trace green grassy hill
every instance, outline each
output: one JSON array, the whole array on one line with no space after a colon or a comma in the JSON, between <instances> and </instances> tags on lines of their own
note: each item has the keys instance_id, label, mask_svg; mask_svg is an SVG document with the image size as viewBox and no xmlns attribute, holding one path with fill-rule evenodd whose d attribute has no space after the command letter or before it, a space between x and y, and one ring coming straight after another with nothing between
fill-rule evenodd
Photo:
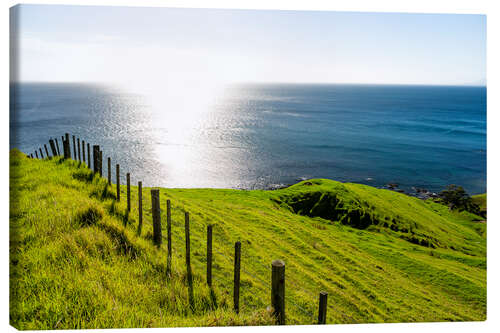
<instances>
[{"instance_id":1,"label":"green grassy hill","mask_svg":"<svg viewBox=\"0 0 500 333\"><path fill-rule=\"evenodd\" d=\"M327 323L345 323L486 320L486 225L475 215L450 211L447 207L394 192L357 184L342 183L321 179L302 182L286 189L273 191L210 189L160 189L162 224L165 230L166 199L172 201L173 271L170 277L166 271L166 242L158 249L152 243L150 188L143 188L144 224L141 235L137 235L137 187L132 186L132 209L129 215L126 211L126 187L122 186L120 203L115 200L115 188L76 161L30 159L14 149L10 155L10 320L13 326L22 329L133 327L241 325L259 325L274 324L269 311L270 300L271 260L282 259L286 264L286 306L287 324L311 324L317 322L318 292L328 291ZM233 253L236 240L242 242L240 314L232 312ZM191 213L191 247L194 282L192 292L187 286L184 259L184 211ZM214 289L206 287L206 226L214 224Z\"/></svg>"}]
</instances>

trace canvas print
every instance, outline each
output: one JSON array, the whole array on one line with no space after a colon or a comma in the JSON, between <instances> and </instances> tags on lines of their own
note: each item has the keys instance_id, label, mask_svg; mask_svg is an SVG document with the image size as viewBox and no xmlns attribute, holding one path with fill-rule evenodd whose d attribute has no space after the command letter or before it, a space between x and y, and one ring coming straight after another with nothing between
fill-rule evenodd
<instances>
[{"instance_id":1,"label":"canvas print","mask_svg":"<svg viewBox=\"0 0 500 333\"><path fill-rule=\"evenodd\" d=\"M410 322L486 321L486 233L487 225L486 140L486 15L471 14L439 14L39 5L21 5L10 8L10 238L9 250L10 325L21 330L210 326L304 325Z\"/></svg>"}]
</instances>

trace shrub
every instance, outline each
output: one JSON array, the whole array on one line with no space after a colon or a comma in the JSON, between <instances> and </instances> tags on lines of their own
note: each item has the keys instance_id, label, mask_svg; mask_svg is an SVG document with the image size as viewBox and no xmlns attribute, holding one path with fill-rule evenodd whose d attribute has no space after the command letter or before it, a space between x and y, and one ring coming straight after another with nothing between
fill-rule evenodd
<instances>
[{"instance_id":1,"label":"shrub","mask_svg":"<svg viewBox=\"0 0 500 333\"><path fill-rule=\"evenodd\" d=\"M451 184L446 187L446 189L440 192L439 197L442 202L447 205L452 209L465 210L474 214L480 215L480 207L472 201L471 197L465 191L462 186Z\"/></svg>"}]
</instances>

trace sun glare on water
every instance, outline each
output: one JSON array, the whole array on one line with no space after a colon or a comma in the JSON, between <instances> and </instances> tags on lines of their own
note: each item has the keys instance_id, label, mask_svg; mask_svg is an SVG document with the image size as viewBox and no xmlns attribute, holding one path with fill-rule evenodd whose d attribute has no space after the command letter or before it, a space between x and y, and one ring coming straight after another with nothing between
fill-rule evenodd
<instances>
[{"instance_id":1,"label":"sun glare on water","mask_svg":"<svg viewBox=\"0 0 500 333\"><path fill-rule=\"evenodd\" d=\"M203 170L207 170L207 164L214 164L214 155L210 156L211 143L203 140L203 135L212 125L218 99L223 98L225 85L219 81L197 78L184 78L175 79L171 78L161 81L157 81L146 86L127 88L144 96L151 109L150 125L152 142L150 142L154 152L155 159L164 166L165 177L179 181L185 186L189 186L191 181L200 184L198 180L203 178Z\"/></svg>"}]
</instances>

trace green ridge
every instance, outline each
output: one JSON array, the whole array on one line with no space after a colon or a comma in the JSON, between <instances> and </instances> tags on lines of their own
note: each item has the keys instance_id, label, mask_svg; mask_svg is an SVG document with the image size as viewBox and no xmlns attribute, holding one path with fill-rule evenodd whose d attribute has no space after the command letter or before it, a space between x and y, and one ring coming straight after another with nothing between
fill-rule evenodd
<instances>
[{"instance_id":1,"label":"green ridge","mask_svg":"<svg viewBox=\"0 0 500 333\"><path fill-rule=\"evenodd\" d=\"M143 188L144 225L141 236L137 235L137 186L132 186L132 211L126 213L126 186L121 186L121 202L115 202L115 185L109 187L105 179L94 177L87 167L74 161L28 159L18 150L10 152L10 321L13 326L22 329L249 325L274 324L269 311L270 296L271 260L282 259L286 264L286 308L287 324L311 324L317 321L318 293L328 291L327 323L346 323L486 320L486 224L477 222L483 218L464 212L450 211L446 206L367 186L320 179L310 180L276 191L213 189L160 189L163 229L165 225L166 198L172 201L173 271L169 278L166 271L166 241L159 250L152 243L151 205L149 188ZM236 240L242 242L240 314L232 312L233 253ZM184 261L184 211L191 213L191 247L194 281L192 293L187 286ZM214 242L213 291L206 286L206 227L213 223Z\"/></svg>"}]
</instances>

